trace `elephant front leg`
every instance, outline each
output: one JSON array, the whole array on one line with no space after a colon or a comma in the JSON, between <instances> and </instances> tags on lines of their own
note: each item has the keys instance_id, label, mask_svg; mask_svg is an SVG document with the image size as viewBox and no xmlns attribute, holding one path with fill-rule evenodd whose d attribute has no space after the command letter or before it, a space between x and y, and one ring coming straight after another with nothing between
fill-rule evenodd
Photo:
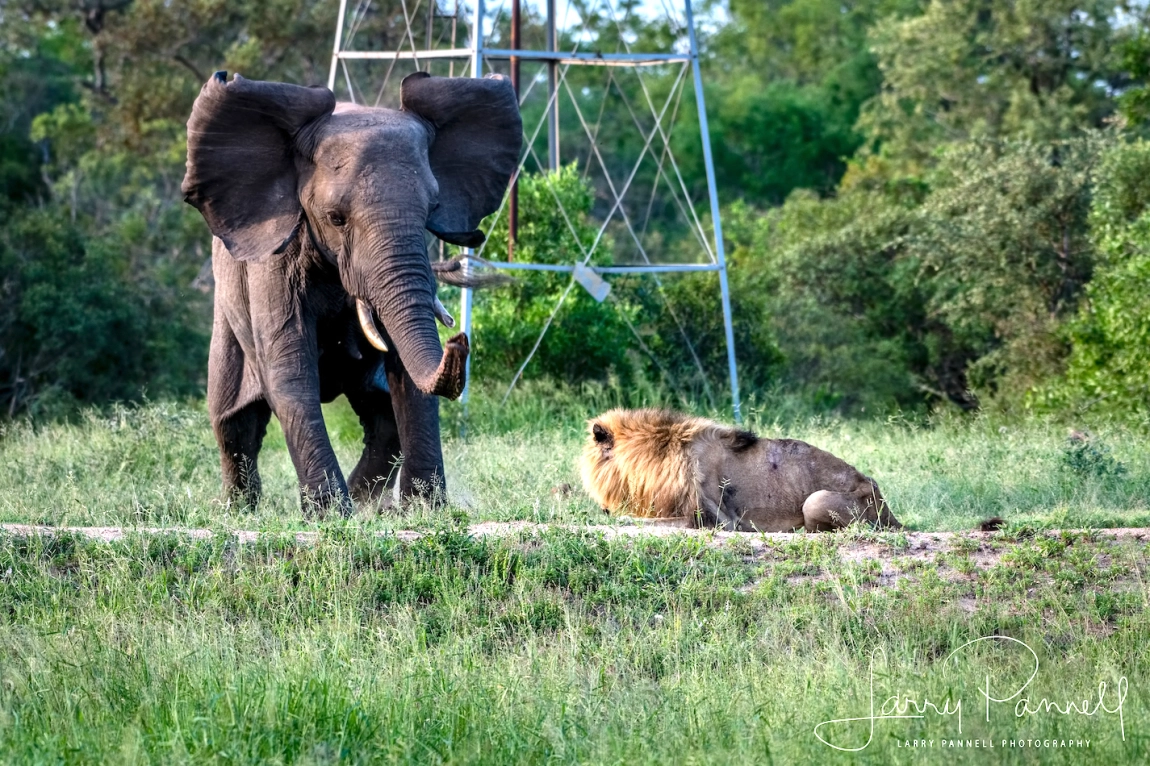
<instances>
[{"instance_id":1,"label":"elephant front leg","mask_svg":"<svg viewBox=\"0 0 1150 766\"><path fill-rule=\"evenodd\" d=\"M328 510L334 509L344 516L350 515L352 509L349 492L328 437L322 415L317 387L314 394L286 394L281 392L273 398L272 407L281 423L289 453L298 476L302 507L306 516L316 513L322 518Z\"/></svg>"},{"instance_id":2,"label":"elephant front leg","mask_svg":"<svg viewBox=\"0 0 1150 766\"><path fill-rule=\"evenodd\" d=\"M220 453L223 486L226 499L254 509L260 500L261 484L257 463L258 456L271 412L266 402L257 396L258 385L252 385L242 349L225 320L217 315L212 335L208 375L208 410Z\"/></svg>"},{"instance_id":3,"label":"elephant front leg","mask_svg":"<svg viewBox=\"0 0 1150 766\"><path fill-rule=\"evenodd\" d=\"M378 504L381 499L386 503L399 475L402 457L399 433L390 395L383 392L348 392L348 398L364 429L364 448L361 458L348 479L349 490L356 501L363 503Z\"/></svg>"},{"instance_id":4,"label":"elephant front leg","mask_svg":"<svg viewBox=\"0 0 1150 766\"><path fill-rule=\"evenodd\" d=\"M264 382L269 403L281 424L287 447L298 477L303 511L308 515L316 511L322 517L330 508L349 516L352 508L348 490L326 430L321 407L319 376L316 361L317 356L313 338L305 333L302 340L266 345L260 353L265 363Z\"/></svg>"},{"instance_id":5,"label":"elephant front leg","mask_svg":"<svg viewBox=\"0 0 1150 766\"><path fill-rule=\"evenodd\" d=\"M387 376L403 454L403 461L399 479L401 500L416 498L427 499L436 505L442 505L446 499L446 487L440 433L438 397L427 395L420 391L395 354L387 355Z\"/></svg>"},{"instance_id":6,"label":"elephant front leg","mask_svg":"<svg viewBox=\"0 0 1150 766\"><path fill-rule=\"evenodd\" d=\"M281 425L289 453L298 477L304 515L317 512L321 517L331 508L349 516L352 508L346 484L327 433L322 412L316 321L291 278L290 259L249 267L249 288L255 356L258 361L263 393Z\"/></svg>"}]
</instances>

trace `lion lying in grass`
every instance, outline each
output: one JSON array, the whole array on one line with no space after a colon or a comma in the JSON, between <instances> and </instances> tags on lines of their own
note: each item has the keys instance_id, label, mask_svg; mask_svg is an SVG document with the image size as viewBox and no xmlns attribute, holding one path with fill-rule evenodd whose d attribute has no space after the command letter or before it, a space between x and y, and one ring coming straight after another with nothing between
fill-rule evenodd
<instances>
[{"instance_id":1,"label":"lion lying in grass","mask_svg":"<svg viewBox=\"0 0 1150 766\"><path fill-rule=\"evenodd\" d=\"M620 513L686 527L717 527L729 530L775 532L835 530L859 519L883 528L903 528L891 513L876 483L842 460L799 440L764 438L710 421L664 410L629 410L614 409L590 421L590 438L583 451L580 468L585 489L608 513Z\"/></svg>"}]
</instances>

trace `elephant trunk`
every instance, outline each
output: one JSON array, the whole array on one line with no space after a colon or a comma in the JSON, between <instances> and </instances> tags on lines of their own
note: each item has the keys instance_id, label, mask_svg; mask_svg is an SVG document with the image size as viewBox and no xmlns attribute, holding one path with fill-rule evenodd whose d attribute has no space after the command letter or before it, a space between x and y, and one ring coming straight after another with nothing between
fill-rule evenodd
<instances>
[{"instance_id":1,"label":"elephant trunk","mask_svg":"<svg viewBox=\"0 0 1150 766\"><path fill-rule=\"evenodd\" d=\"M466 360L469 353L467 334L460 333L450 339L444 349L440 344L436 323L438 308L431 271L425 255L420 253L402 258L389 258L375 278L369 280L368 301L382 321L403 365L418 388L426 394L455 399L461 395L466 382ZM374 326L370 310L365 311L357 305L360 323L366 337L373 345L386 351L386 344Z\"/></svg>"}]
</instances>

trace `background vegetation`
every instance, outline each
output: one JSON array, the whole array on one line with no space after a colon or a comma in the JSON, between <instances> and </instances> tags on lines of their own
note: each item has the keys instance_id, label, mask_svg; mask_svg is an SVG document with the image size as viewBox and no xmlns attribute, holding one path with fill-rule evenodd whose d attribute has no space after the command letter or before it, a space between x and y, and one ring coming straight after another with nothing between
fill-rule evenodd
<instances>
[{"instance_id":1,"label":"background vegetation","mask_svg":"<svg viewBox=\"0 0 1150 766\"><path fill-rule=\"evenodd\" d=\"M1150 151L1144 137L1149 112L1150 24L1144 4L1103 0L921 2L917 0L717 0L700 7L713 140L726 221L740 368L748 393L786 390L810 410L853 414L936 408L1050 412L1073 418L1114 415L1142 421L1150 411L1149 227ZM325 0L246 2L131 0L0 0L0 413L52 415L72 411L73 405L201 393L210 307L206 229L180 197L186 115L202 81L217 68L255 77L316 84L325 78L336 3ZM616 278L612 300L600 306L575 289L525 376L574 384L587 380L663 387L680 401L719 406L725 390L725 348L710 274L643 282ZM484 296L475 335L477 379L508 383L567 281L541 276ZM525 177L520 253L540 262L571 262L581 250L549 206L550 181ZM589 47L611 49L621 37L665 46L677 31L636 12L620 27L604 15L588 15ZM554 181L589 242L596 195L570 168ZM696 193L706 186L692 117L674 135L686 182ZM609 124L603 135L621 168L642 148ZM387 36L399 3L378 6L378 34ZM539 19L528 13L526 38L540 34Z\"/></svg>"},{"instance_id":2,"label":"background vegetation","mask_svg":"<svg viewBox=\"0 0 1150 766\"><path fill-rule=\"evenodd\" d=\"M337 2L324 0L0 0L0 523L127 527L120 542L0 529L0 763L755 763L952 761L1147 763L1150 636L1147 549L1138 531L1118 539L1091 529L1150 525L1150 25L1145 3L993 0L722 0L699 2L712 133L721 188L747 424L761 434L809 439L877 478L898 517L916 531L966 531L991 514L1006 518L1005 531L981 538L860 532L716 544L702 536L613 538L593 529L531 531L500 538L468 534L469 521L611 523L579 490L575 464L586 417L612 406L663 403L725 418L725 352L712 275L613 282L606 304L574 288L514 397L502 396L568 281L545 273L479 295L471 408L443 406L448 507L360 508L354 519L317 522L301 517L290 456L274 419L260 458L265 498L254 512L220 500L217 453L202 401L210 307L207 229L180 197L186 114L201 84L214 69L308 84L325 82ZM522 179L520 258L569 264L593 238L603 195L571 167ZM844 757L813 737L817 722L866 714L874 651L877 693L966 701L962 738L993 739L996 749L905 751L903 741L958 736L951 720L880 722L868 750ZM1030 657L993 641L948 662L967 641L993 635L1024 640L1040 657L1032 699L1090 699L1128 679L1122 731L1116 715L1015 717L1009 704L988 724L977 709L981 680L1025 678ZM592 15L585 31L594 46L613 50L621 35L661 48L678 32L634 14L623 25ZM344 401L324 410L341 466L355 464L363 432ZM697 198L706 181L690 117L674 133L685 181ZM603 126L621 173L641 149L619 124ZM1002 738L1091 740L1091 749L1000 748ZM369 32L385 43L402 4L380 0ZM835 729L836 743L861 745L866 727ZM201 527L206 535L149 534L145 527ZM553 192L574 215L574 234L555 216ZM528 13L524 38L537 45L540 20ZM242 544L233 529L263 533Z\"/></svg>"}]
</instances>

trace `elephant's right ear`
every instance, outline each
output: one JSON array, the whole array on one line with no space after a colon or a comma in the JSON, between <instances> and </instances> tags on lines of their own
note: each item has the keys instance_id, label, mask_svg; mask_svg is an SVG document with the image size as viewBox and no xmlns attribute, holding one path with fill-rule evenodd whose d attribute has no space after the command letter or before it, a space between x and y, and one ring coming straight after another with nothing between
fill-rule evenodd
<instances>
[{"instance_id":1,"label":"elephant's right ear","mask_svg":"<svg viewBox=\"0 0 1150 766\"><path fill-rule=\"evenodd\" d=\"M329 89L247 80L236 74L231 82L226 81L226 72L216 72L203 87L194 104L188 123L187 171L182 186L185 201L199 209L213 234L221 239L233 257L242 260L257 259L281 252L297 233L303 216L298 197L295 140L305 126L332 113L336 100Z\"/></svg>"}]
</instances>

